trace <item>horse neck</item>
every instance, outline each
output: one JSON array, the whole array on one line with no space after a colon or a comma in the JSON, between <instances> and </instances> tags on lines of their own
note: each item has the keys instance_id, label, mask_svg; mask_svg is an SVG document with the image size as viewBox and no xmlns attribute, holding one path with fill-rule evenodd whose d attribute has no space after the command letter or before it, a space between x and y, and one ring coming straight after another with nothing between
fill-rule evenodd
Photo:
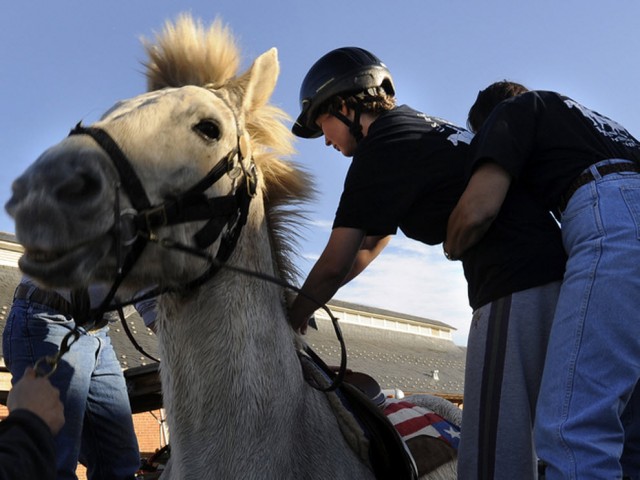
<instances>
[{"instance_id":1,"label":"horse neck","mask_svg":"<svg viewBox=\"0 0 640 480\"><path fill-rule=\"evenodd\" d=\"M172 408L178 409L187 403L190 412L203 414L215 404L215 408L248 409L246 402L239 401L238 396L259 402L279 391L279 397L300 398L299 391L303 383L294 345L294 334L287 321L281 286L224 269L212 279L186 298L168 297L162 306L165 316L160 334L163 369L169 386L174 390L180 390L180 403L173 402ZM229 263L250 270L276 275L266 223L255 214L250 217ZM255 412L244 411L237 421L251 417ZM171 392L165 392L169 397L172 403Z\"/></svg>"},{"instance_id":2,"label":"horse neck","mask_svg":"<svg viewBox=\"0 0 640 480\"><path fill-rule=\"evenodd\" d=\"M172 478L301 478L320 479L336 477L336 468L348 478L369 478L369 472L347 447L324 395L308 386L304 381L295 348L295 334L287 322L281 288L262 280L224 270L187 299L169 297L163 300L160 339L162 362L161 373L164 399L172 446ZM248 223L230 262L241 267L273 274L275 269L264 221ZM187 472L197 472L198 476L188 477Z\"/></svg>"}]
</instances>

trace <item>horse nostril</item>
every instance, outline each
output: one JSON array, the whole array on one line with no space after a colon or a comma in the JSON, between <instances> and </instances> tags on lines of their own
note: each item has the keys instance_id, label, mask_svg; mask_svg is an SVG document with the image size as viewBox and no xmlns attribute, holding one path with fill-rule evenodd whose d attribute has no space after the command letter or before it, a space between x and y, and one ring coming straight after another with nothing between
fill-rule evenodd
<instances>
[{"instance_id":1,"label":"horse nostril","mask_svg":"<svg viewBox=\"0 0 640 480\"><path fill-rule=\"evenodd\" d=\"M12 191L12 195L5 205L5 210L11 215L17 204L25 198L28 193L28 189L24 181L18 179L13 182L11 187Z\"/></svg>"},{"instance_id":2,"label":"horse nostril","mask_svg":"<svg viewBox=\"0 0 640 480\"><path fill-rule=\"evenodd\" d=\"M59 201L69 203L80 201L85 201L92 197L97 195L101 191L102 187L101 177L92 174L88 172L76 172L76 174L65 178L55 189L55 196Z\"/></svg>"}]
</instances>

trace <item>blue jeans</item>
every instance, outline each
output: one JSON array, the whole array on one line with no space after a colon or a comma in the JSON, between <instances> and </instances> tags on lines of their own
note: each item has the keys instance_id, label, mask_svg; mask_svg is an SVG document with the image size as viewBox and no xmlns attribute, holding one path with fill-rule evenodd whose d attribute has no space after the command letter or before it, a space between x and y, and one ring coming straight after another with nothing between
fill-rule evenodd
<instances>
[{"instance_id":1,"label":"blue jeans","mask_svg":"<svg viewBox=\"0 0 640 480\"><path fill-rule=\"evenodd\" d=\"M58 388L64 405L65 425L56 438L57 479L77 479L75 472L78 461L86 465L89 480L106 480L133 479L140 462L137 440L134 432L130 406L125 381L109 337L108 326L90 333L80 329L82 334L63 357L57 369L50 378L52 384ZM3 334L3 349L5 361L11 372L13 384L18 381L27 366L32 366L40 358L57 352L63 338L75 325L73 319L52 312L51 308L24 300L14 300Z\"/></svg>"},{"instance_id":2,"label":"blue jeans","mask_svg":"<svg viewBox=\"0 0 640 480\"><path fill-rule=\"evenodd\" d=\"M633 479L640 479L640 394L636 392L640 371L640 174L629 172L612 174L601 178L592 166L596 180L578 189L569 202L562 216L563 242L569 257L551 332L535 422L535 438L538 455L547 465L547 480L564 479L621 479L623 474Z\"/></svg>"}]
</instances>

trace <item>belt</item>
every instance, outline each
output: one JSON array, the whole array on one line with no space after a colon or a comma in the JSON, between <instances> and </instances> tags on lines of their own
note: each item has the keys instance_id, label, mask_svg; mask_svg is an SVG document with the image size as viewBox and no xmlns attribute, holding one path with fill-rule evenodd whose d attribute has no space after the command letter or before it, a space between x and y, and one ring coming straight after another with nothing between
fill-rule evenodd
<instances>
[{"instance_id":1,"label":"belt","mask_svg":"<svg viewBox=\"0 0 640 480\"><path fill-rule=\"evenodd\" d=\"M590 169L584 172L575 179L564 193L560 197L558 205L559 211L563 212L572 196L580 187L589 183L596 179ZM596 168L601 178L610 174L622 172L636 172L640 173L640 167L637 163L625 162L619 162L617 163L608 164L596 166Z\"/></svg>"},{"instance_id":2,"label":"belt","mask_svg":"<svg viewBox=\"0 0 640 480\"><path fill-rule=\"evenodd\" d=\"M26 300L46 306L50 307L58 313L65 315L73 316L71 304L66 299L56 292L43 290L33 286L24 284L20 284L16 289L14 296L14 300L17 299Z\"/></svg>"},{"instance_id":3,"label":"belt","mask_svg":"<svg viewBox=\"0 0 640 480\"><path fill-rule=\"evenodd\" d=\"M74 315L71 303L55 291L49 291L41 289L31 285L19 284L14 294L14 300L18 299L25 300L40 304L48 307L63 315L73 317ZM97 330L103 327L108 323L108 319L104 317L101 321L95 323L88 331L92 331Z\"/></svg>"}]
</instances>

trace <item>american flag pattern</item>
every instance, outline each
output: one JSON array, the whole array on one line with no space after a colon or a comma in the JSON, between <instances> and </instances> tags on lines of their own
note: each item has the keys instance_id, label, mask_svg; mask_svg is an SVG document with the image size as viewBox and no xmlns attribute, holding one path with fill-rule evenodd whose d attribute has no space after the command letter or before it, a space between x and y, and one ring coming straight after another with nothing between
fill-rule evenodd
<instances>
[{"instance_id":1,"label":"american flag pattern","mask_svg":"<svg viewBox=\"0 0 640 480\"><path fill-rule=\"evenodd\" d=\"M394 426L405 441L420 435L426 435L432 437L441 439L457 450L460 439L460 428L449 422L430 410L401 400L389 399L384 407L384 412Z\"/></svg>"}]
</instances>

